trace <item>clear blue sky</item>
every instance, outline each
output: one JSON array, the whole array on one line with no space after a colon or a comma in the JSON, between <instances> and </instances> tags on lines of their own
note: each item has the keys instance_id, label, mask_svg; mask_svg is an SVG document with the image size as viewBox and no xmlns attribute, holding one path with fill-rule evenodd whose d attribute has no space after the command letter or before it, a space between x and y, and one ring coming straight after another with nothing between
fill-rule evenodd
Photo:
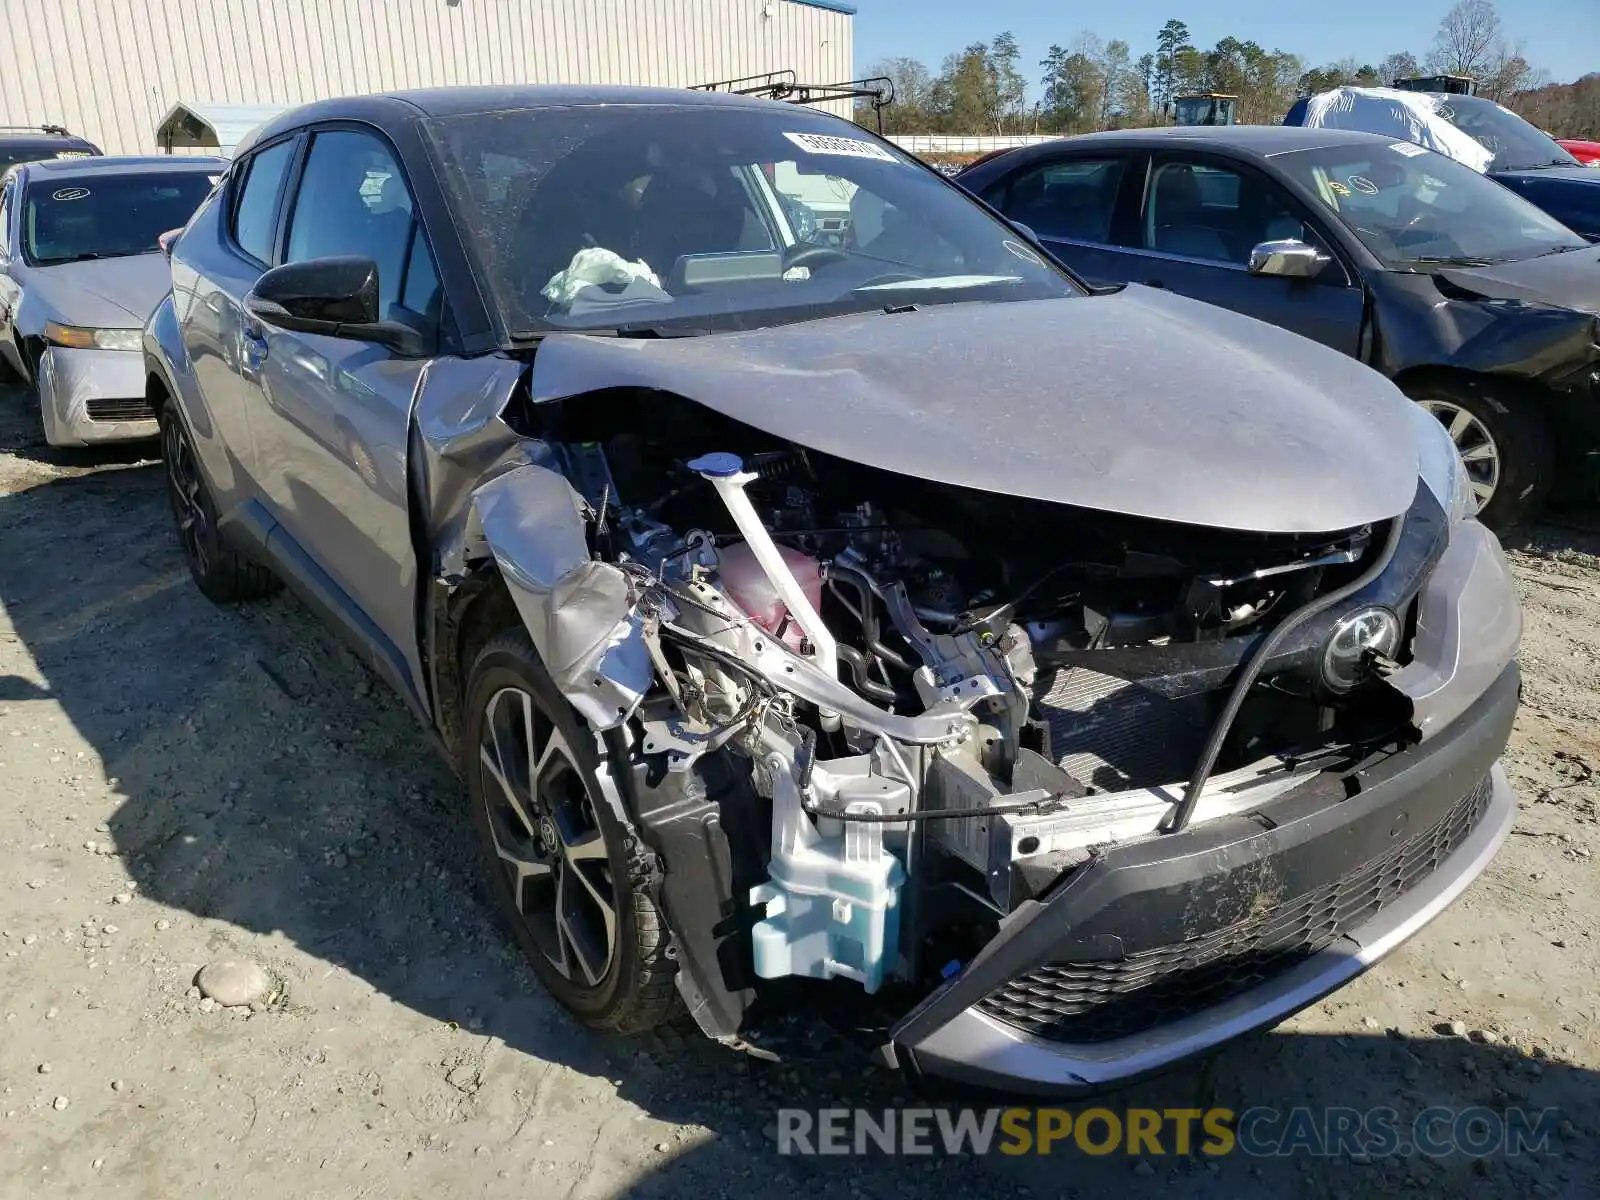
<instances>
[{"instance_id":1,"label":"clear blue sky","mask_svg":"<svg viewBox=\"0 0 1600 1200\"><path fill-rule=\"evenodd\" d=\"M921 59L935 72L946 54L1010 29L1019 40L1029 81L1037 88L1038 64L1052 43L1068 44L1086 27L1105 40L1127 40L1134 56L1153 51L1156 33L1169 17L1185 21L1195 45L1205 48L1227 35L1298 54L1315 66L1352 56L1375 64L1387 54L1407 50L1424 58L1440 20L1454 0L1109 0L1101 5L1045 0L847 0L858 8L855 29L856 63L862 71L881 58L905 55ZM1560 83L1600 69L1600 0L1501 0L1496 4L1509 39L1523 42L1526 58Z\"/></svg>"}]
</instances>

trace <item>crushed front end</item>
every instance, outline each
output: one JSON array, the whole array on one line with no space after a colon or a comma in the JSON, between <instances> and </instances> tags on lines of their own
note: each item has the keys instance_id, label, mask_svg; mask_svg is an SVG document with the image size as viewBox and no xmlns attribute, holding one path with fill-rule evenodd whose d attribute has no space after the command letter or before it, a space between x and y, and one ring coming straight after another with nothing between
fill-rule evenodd
<instances>
[{"instance_id":1,"label":"crushed front end","mask_svg":"<svg viewBox=\"0 0 1600 1200\"><path fill-rule=\"evenodd\" d=\"M614 805L636 832L671 933L679 991L705 1033L736 1045L771 1046L767 1031L831 1013L895 1066L982 1083L1054 1091L1097 1086L1145 1073L1282 1018L1353 977L1432 918L1484 868L1507 831L1514 801L1497 766L1517 703L1520 616L1497 542L1467 515L1456 458L1442 437L1407 510L1380 522L1315 534L1214 529L990 494L894 475L683 413L644 433L629 400L612 397L565 425L546 413L531 460L478 489L464 560L494 556L550 672L601 741Z\"/></svg>"}]
</instances>

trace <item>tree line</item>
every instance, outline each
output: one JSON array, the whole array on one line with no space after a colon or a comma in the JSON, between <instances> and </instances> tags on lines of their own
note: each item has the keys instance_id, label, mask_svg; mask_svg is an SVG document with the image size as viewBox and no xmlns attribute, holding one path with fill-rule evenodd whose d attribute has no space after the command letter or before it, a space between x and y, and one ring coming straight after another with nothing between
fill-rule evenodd
<instances>
[{"instance_id":1,"label":"tree line","mask_svg":"<svg viewBox=\"0 0 1600 1200\"><path fill-rule=\"evenodd\" d=\"M1510 40L1492 0L1459 0L1442 19L1432 47L1423 57L1402 49L1371 63L1350 59L1314 67L1298 54L1230 36L1207 48L1196 47L1183 20L1168 19L1142 54L1124 40L1105 41L1087 29L1066 45L1052 44L1034 76L1028 76L1016 38L1009 31L946 56L937 74L916 58L898 57L880 61L868 73L893 80L898 100L882 114L887 133L1072 134L1170 122L1175 98L1190 93L1215 92L1238 96L1237 120L1243 123L1279 123L1295 99L1344 85L1389 86L1394 80L1426 72L1469 75L1478 81L1478 94L1539 116L1536 123L1560 136L1582 136L1600 121L1600 74L1569 85L1552 85L1526 58L1521 44Z\"/></svg>"}]
</instances>

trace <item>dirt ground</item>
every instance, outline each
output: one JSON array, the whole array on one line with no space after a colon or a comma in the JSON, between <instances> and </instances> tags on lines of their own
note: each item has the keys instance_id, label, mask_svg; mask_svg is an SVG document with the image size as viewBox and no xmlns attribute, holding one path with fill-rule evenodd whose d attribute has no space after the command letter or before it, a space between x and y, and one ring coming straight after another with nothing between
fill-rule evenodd
<instances>
[{"instance_id":1,"label":"dirt ground","mask_svg":"<svg viewBox=\"0 0 1600 1200\"><path fill-rule=\"evenodd\" d=\"M1121 1156L926 1161L779 1157L772 1138L777 1107L884 1106L909 1100L903 1082L868 1070L793 1070L745 1060L687 1033L626 1042L583 1033L541 993L482 902L461 790L400 706L291 598L230 610L206 603L188 579L170 527L159 468L133 452L49 452L17 392L0 392L0 1102L0 1195L397 1197L424 1196L921 1196L1173 1196L1234 1197L1426 1195L1579 1196L1600 1193L1600 946L1595 853L1600 847L1600 512L1564 512L1512 556L1526 606L1525 700L1507 762L1522 803L1514 834L1487 873L1433 926L1357 983L1272 1032L1101 1103L1393 1106L1406 1118L1428 1105L1561 1108L1561 1135L1546 1154L1480 1160L1169 1158L1145 1165ZM279 992L259 1013L214 1009L190 988L201 965L235 957L263 964Z\"/></svg>"}]
</instances>

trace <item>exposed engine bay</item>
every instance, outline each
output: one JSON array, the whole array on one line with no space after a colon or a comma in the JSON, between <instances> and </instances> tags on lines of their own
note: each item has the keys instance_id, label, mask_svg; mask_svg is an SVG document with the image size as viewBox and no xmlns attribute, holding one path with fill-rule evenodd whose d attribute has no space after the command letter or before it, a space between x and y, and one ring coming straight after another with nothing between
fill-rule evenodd
<instances>
[{"instance_id":1,"label":"exposed engine bay","mask_svg":"<svg viewBox=\"0 0 1600 1200\"><path fill-rule=\"evenodd\" d=\"M722 1033L765 980L848 979L873 994L889 984L926 992L943 968L977 949L1015 905L1044 893L1109 842L1153 836L1172 822L1246 653L1286 616L1357 580L1380 554L1384 530L1366 526L1328 534L1248 534L1139 519L924 482L809 451L685 404L667 417L639 411L664 399L617 392L579 407L541 406L523 411L581 501L593 563L612 563L626 581L628 625L610 636L636 640L649 655L648 686L618 705L647 840L678 841L667 868L680 891L675 922L686 957L713 960L730 996L692 1006L709 1032ZM1406 734L1407 703L1379 680L1405 654L1397 639L1345 662L1343 679L1302 656L1250 686L1179 824L1256 804L1304 780L1306 771ZM704 880L674 879L712 828L727 847L710 854ZM697 922L686 893L711 890Z\"/></svg>"}]
</instances>

